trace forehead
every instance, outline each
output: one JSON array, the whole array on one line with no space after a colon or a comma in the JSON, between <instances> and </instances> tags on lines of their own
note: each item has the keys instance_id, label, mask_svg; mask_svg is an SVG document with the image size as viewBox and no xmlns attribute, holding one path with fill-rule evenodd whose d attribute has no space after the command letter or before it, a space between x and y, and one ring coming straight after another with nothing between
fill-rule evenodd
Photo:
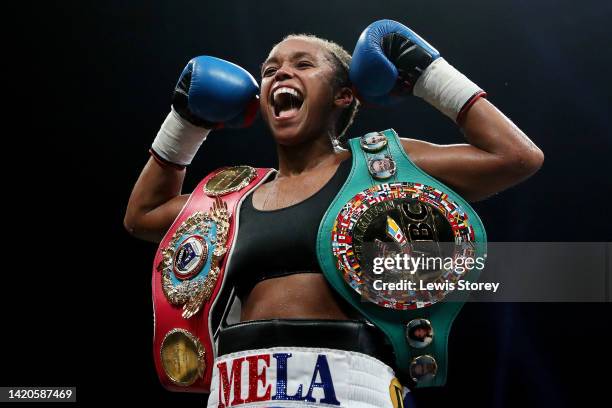
<instances>
[{"instance_id":1,"label":"forehead","mask_svg":"<svg viewBox=\"0 0 612 408\"><path fill-rule=\"evenodd\" d=\"M315 58L320 59L325 58L325 52L323 46L312 40L304 39L289 39L283 41L275 46L270 52L264 64L273 61L285 59L295 58L300 56L309 55Z\"/></svg>"}]
</instances>

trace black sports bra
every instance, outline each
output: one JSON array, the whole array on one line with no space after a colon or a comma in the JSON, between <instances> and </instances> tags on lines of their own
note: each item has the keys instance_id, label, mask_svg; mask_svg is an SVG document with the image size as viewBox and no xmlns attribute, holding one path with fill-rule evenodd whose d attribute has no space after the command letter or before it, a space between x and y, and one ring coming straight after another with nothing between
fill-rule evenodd
<instances>
[{"instance_id":1,"label":"black sports bra","mask_svg":"<svg viewBox=\"0 0 612 408\"><path fill-rule=\"evenodd\" d=\"M239 217L239 230L236 243L232 257L231 278L234 282L238 297L243 299L257 283L267 279L305 272L320 272L315 247L319 225L325 212L347 178L351 167L351 158L341 162L332 178L317 192L303 201L285 208L267 211L256 210L253 206L252 193L244 200Z\"/></svg>"}]
</instances>

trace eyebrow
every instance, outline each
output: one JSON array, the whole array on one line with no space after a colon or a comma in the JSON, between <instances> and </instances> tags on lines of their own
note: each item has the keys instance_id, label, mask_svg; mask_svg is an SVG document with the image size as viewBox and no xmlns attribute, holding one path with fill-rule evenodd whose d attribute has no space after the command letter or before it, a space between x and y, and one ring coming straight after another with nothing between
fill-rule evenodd
<instances>
[{"instance_id":1,"label":"eyebrow","mask_svg":"<svg viewBox=\"0 0 612 408\"><path fill-rule=\"evenodd\" d=\"M315 59L314 55L308 52L302 51L298 51L292 54L291 53L290 59L293 60L298 59L305 56ZM278 62L278 60L276 57L273 57L269 58L261 64L260 69L260 71L263 70L263 67L268 64L272 62Z\"/></svg>"}]
</instances>

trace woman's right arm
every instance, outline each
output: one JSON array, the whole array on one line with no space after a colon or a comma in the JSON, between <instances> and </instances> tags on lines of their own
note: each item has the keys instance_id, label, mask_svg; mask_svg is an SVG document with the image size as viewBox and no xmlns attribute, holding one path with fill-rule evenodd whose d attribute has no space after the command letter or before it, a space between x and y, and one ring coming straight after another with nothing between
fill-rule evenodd
<instances>
[{"instance_id":1,"label":"woman's right arm","mask_svg":"<svg viewBox=\"0 0 612 408\"><path fill-rule=\"evenodd\" d=\"M180 195L186 170L167 166L163 166L151 157L138 178L130 196L124 219L124 226L131 235L144 240L159 243L187 201L189 195Z\"/></svg>"},{"instance_id":2,"label":"woman's right arm","mask_svg":"<svg viewBox=\"0 0 612 408\"><path fill-rule=\"evenodd\" d=\"M181 194L186 168L191 162L211 129L222 127L242 127L249 126L255 118L259 104L258 97L259 89L256 81L246 70L225 60L207 56L200 56L191 60L181 74L173 95L172 108L161 127L151 147L151 157L137 180L130 197L124 219L124 226L134 237L159 243L184 206L189 196Z\"/></svg>"}]
</instances>

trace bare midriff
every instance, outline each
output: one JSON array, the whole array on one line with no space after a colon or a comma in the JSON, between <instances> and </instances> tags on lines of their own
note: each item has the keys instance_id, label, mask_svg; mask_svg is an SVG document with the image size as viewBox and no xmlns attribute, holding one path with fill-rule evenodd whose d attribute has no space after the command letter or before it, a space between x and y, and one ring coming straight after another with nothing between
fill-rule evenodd
<instances>
[{"instance_id":1,"label":"bare midriff","mask_svg":"<svg viewBox=\"0 0 612 408\"><path fill-rule=\"evenodd\" d=\"M323 319L348 320L357 317L356 312L342 299L331 288L322 274L318 273L299 273L281 277L268 279L258 283L243 301L241 316L241 321L273 319Z\"/></svg>"}]
</instances>

